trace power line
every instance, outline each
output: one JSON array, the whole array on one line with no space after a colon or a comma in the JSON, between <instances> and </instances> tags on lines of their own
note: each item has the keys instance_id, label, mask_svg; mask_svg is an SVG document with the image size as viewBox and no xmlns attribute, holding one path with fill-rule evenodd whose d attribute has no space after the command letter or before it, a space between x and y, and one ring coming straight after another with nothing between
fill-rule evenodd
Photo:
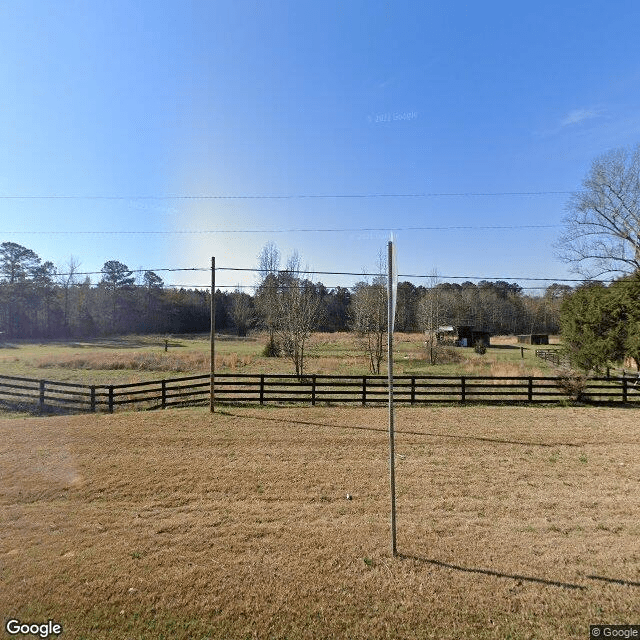
<instances>
[{"instance_id":1,"label":"power line","mask_svg":"<svg viewBox=\"0 0 640 640\"><path fill-rule=\"evenodd\" d=\"M429 192L407 193L372 193L338 194L202 194L195 195L181 194L153 195L106 195L76 194L20 195L14 194L0 195L0 199L11 200L110 200L116 201L129 200L157 200L161 201L174 200L286 200L309 199L345 199L408 198L463 197L501 197L518 196L522 197L556 195L568 195L576 192L560 190L561 191L545 190L541 191L463 192Z\"/></svg>"},{"instance_id":2,"label":"power line","mask_svg":"<svg viewBox=\"0 0 640 640\"><path fill-rule=\"evenodd\" d=\"M480 276L476 275L462 276L458 276L426 274L398 274L398 278L425 278L450 279L473 280L510 280L533 281L564 282L584 282L584 279L553 278L526 277L518 276ZM377 277L385 274L375 273L351 272L334 272L324 271L307 270L292 272L298 274L302 273L312 275L334 275L364 277ZM216 271L239 271L264 273L264 270L256 268L220 267L216 267ZM286 272L286 270L281 271Z\"/></svg>"},{"instance_id":3,"label":"power line","mask_svg":"<svg viewBox=\"0 0 640 640\"><path fill-rule=\"evenodd\" d=\"M194 285L170 283L164 283L165 288L200 289L210 290L210 285ZM228 285L216 284L216 290L223 289L229 289L234 290L238 289L243 290L252 290L256 289L256 285L241 285L237 284L233 285ZM527 287L520 287L520 289L525 291L536 290L546 290L548 286L529 286ZM330 285L322 283L325 288L329 291L342 287L344 285ZM425 289L431 289L435 287L425 287ZM351 287L343 287L347 289Z\"/></svg>"},{"instance_id":4,"label":"power line","mask_svg":"<svg viewBox=\"0 0 640 640\"><path fill-rule=\"evenodd\" d=\"M398 278L431 279L435 277L439 280L465 280L508 281L506 280L533 282L552 282L559 283L564 282L585 283L585 278L550 278L515 276L489 276L471 275L457 276L437 274L398 274ZM363 272L340 272L305 270L288 271L284 268L280 273L304 274L312 277L318 275L331 275L361 277L379 277L381 273ZM127 269L127 273L168 272L180 272L184 271L203 272L210 272L210 267L166 268L151 268ZM221 267L217 266L215 271L231 271L261 273L265 273L265 269L234 267ZM69 273L55 273L56 276L104 275L105 271L89 271ZM609 283L613 280L604 280L597 282Z\"/></svg>"},{"instance_id":5,"label":"power line","mask_svg":"<svg viewBox=\"0 0 640 640\"><path fill-rule=\"evenodd\" d=\"M446 231L469 230L509 230L558 228L562 226L558 224L543 224L539 225L481 225L475 226L471 225L384 227L321 228L294 228L262 229L218 229L196 230L42 230L28 231L10 230L0 231L0 233L16 235L34 235L38 234L57 235L172 235L218 234L305 233L323 233L413 231Z\"/></svg>"},{"instance_id":6,"label":"power line","mask_svg":"<svg viewBox=\"0 0 640 640\"><path fill-rule=\"evenodd\" d=\"M130 269L126 269L126 272L131 274L136 273L159 272L198 271L210 271L210 268L190 267L192 268L162 268ZM62 273L57 272L53 275L60 276L70 276L93 275L104 275L106 272L102 270L100 271L89 271Z\"/></svg>"}]
</instances>

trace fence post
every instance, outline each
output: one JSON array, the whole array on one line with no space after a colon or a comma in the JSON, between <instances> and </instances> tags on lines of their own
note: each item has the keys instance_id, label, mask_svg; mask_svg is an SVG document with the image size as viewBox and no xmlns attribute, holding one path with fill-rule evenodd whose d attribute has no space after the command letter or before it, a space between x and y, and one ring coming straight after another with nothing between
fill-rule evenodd
<instances>
[{"instance_id":1,"label":"fence post","mask_svg":"<svg viewBox=\"0 0 640 640\"><path fill-rule=\"evenodd\" d=\"M411 381L411 397L410 404L413 405L415 404L415 376L412 376Z\"/></svg>"},{"instance_id":2,"label":"fence post","mask_svg":"<svg viewBox=\"0 0 640 640\"><path fill-rule=\"evenodd\" d=\"M363 375L362 382L362 407L366 406L366 396L367 390L366 383L367 377Z\"/></svg>"},{"instance_id":3,"label":"fence post","mask_svg":"<svg viewBox=\"0 0 640 640\"><path fill-rule=\"evenodd\" d=\"M529 376L528 383L528 401L531 402L533 401L533 378Z\"/></svg>"},{"instance_id":4,"label":"fence post","mask_svg":"<svg viewBox=\"0 0 640 640\"><path fill-rule=\"evenodd\" d=\"M259 393L260 400L260 405L264 405L264 388L265 378L264 374L260 374L260 395Z\"/></svg>"},{"instance_id":5,"label":"fence post","mask_svg":"<svg viewBox=\"0 0 640 640\"><path fill-rule=\"evenodd\" d=\"M466 384L465 377L461 377L461 402L464 403L466 399Z\"/></svg>"},{"instance_id":6,"label":"fence post","mask_svg":"<svg viewBox=\"0 0 640 640\"><path fill-rule=\"evenodd\" d=\"M312 406L315 406L316 402L316 376L314 373L312 376L312 392L311 394Z\"/></svg>"},{"instance_id":7,"label":"fence post","mask_svg":"<svg viewBox=\"0 0 640 640\"><path fill-rule=\"evenodd\" d=\"M163 379L161 382L161 405L162 409L166 409L166 380Z\"/></svg>"},{"instance_id":8,"label":"fence post","mask_svg":"<svg viewBox=\"0 0 640 640\"><path fill-rule=\"evenodd\" d=\"M628 398L628 394L627 396L628 391L627 382L627 378L623 376L622 383L622 400L626 405Z\"/></svg>"},{"instance_id":9,"label":"fence post","mask_svg":"<svg viewBox=\"0 0 640 640\"><path fill-rule=\"evenodd\" d=\"M96 409L96 389L94 384L90 388L90 411L95 413Z\"/></svg>"},{"instance_id":10,"label":"fence post","mask_svg":"<svg viewBox=\"0 0 640 640\"><path fill-rule=\"evenodd\" d=\"M43 413L45 406L45 380L40 380L39 383L39 411Z\"/></svg>"},{"instance_id":11,"label":"fence post","mask_svg":"<svg viewBox=\"0 0 640 640\"><path fill-rule=\"evenodd\" d=\"M109 384L108 389L108 409L109 413L113 413L114 407L114 386Z\"/></svg>"}]
</instances>

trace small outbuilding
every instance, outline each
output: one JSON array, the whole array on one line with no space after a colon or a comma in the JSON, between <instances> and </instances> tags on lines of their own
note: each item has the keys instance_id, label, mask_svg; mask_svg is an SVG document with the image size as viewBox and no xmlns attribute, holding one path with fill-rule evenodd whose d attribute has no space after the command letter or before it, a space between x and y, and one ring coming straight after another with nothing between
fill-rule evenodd
<instances>
[{"instance_id":1,"label":"small outbuilding","mask_svg":"<svg viewBox=\"0 0 640 640\"><path fill-rule=\"evenodd\" d=\"M479 344L489 347L490 345L490 332L485 330L468 327L459 327L458 334L460 346L473 347Z\"/></svg>"},{"instance_id":2,"label":"small outbuilding","mask_svg":"<svg viewBox=\"0 0 640 640\"><path fill-rule=\"evenodd\" d=\"M439 326L436 335L437 343L445 345L454 345L456 341L456 332L455 327L451 326Z\"/></svg>"},{"instance_id":3,"label":"small outbuilding","mask_svg":"<svg viewBox=\"0 0 640 640\"><path fill-rule=\"evenodd\" d=\"M485 330L477 329L472 326L459 326L457 327L449 326L438 328L437 337L439 344L450 344L463 347L472 347L479 343L490 347L490 332Z\"/></svg>"}]
</instances>

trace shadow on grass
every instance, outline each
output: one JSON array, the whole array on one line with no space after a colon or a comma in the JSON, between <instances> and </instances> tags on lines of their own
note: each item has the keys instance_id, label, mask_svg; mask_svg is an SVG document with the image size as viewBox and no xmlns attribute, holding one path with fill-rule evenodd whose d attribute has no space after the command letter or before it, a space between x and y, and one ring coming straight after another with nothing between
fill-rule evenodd
<instances>
[{"instance_id":1,"label":"shadow on grass","mask_svg":"<svg viewBox=\"0 0 640 640\"><path fill-rule=\"evenodd\" d=\"M521 347L519 345L503 344L492 344L489 346L489 350L500 349L505 349L512 350L517 349L518 351ZM524 347L525 350L528 350L528 347Z\"/></svg>"},{"instance_id":2,"label":"shadow on grass","mask_svg":"<svg viewBox=\"0 0 640 640\"><path fill-rule=\"evenodd\" d=\"M41 410L37 401L33 403L18 402L14 402L7 400L0 400L0 418L6 416L3 414L12 414L27 415L37 417L43 417L61 415L75 415L81 413L88 413L88 410L80 411L71 407L55 406L47 405L44 410Z\"/></svg>"},{"instance_id":3,"label":"shadow on grass","mask_svg":"<svg viewBox=\"0 0 640 640\"><path fill-rule=\"evenodd\" d=\"M510 574L482 568L470 568L452 564L437 560L399 553L398 556L400 559L411 560L420 563L463 572L468 573L472 573L526 582L530 582L568 589L581 590L587 590L585 586L576 584L517 574Z\"/></svg>"},{"instance_id":4,"label":"shadow on grass","mask_svg":"<svg viewBox=\"0 0 640 640\"><path fill-rule=\"evenodd\" d=\"M478 436L457 435L417 431L411 431L395 428L395 434L401 435L424 436L438 438L448 438L456 440L468 440L501 444L544 447L547 448L553 448L561 446L565 447L582 447L582 444L560 442L546 443L511 440ZM362 430L375 432L388 433L388 429L384 428L356 425L340 425L315 422L254 415L246 414L238 414L225 410L218 410L217 412L224 415L241 418L249 418L257 420L261 420L305 426L315 426L328 428Z\"/></svg>"},{"instance_id":5,"label":"shadow on grass","mask_svg":"<svg viewBox=\"0 0 640 640\"><path fill-rule=\"evenodd\" d=\"M153 347L158 347L164 349L165 345L164 339L151 341L135 338L121 338L115 337L113 338L96 338L78 342L66 342L52 343L62 346L68 346L74 348L95 348L118 349L135 349ZM168 340L168 348L181 348L185 346L182 342Z\"/></svg>"},{"instance_id":6,"label":"shadow on grass","mask_svg":"<svg viewBox=\"0 0 640 640\"><path fill-rule=\"evenodd\" d=\"M586 577L593 580L597 580L610 583L615 584L626 586L640 587L640 582L637 582L620 579L616 579L602 576L592 575L587 575Z\"/></svg>"},{"instance_id":7,"label":"shadow on grass","mask_svg":"<svg viewBox=\"0 0 640 640\"><path fill-rule=\"evenodd\" d=\"M165 348L165 338L160 338L146 339L142 336L133 336L129 337L115 336L96 338L92 337L76 339L60 339L24 340L10 345L0 345L0 348L18 348L22 345L31 346L35 345L46 346L66 347L76 349L93 349L97 348L114 349L134 349L154 347ZM178 338L168 338L168 348L178 348L187 346Z\"/></svg>"}]
</instances>

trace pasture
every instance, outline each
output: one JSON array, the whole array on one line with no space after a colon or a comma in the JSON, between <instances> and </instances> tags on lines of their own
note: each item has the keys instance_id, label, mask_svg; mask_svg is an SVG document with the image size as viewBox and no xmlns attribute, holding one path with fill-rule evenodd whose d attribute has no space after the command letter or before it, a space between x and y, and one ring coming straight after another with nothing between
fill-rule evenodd
<instances>
[{"instance_id":1,"label":"pasture","mask_svg":"<svg viewBox=\"0 0 640 640\"><path fill-rule=\"evenodd\" d=\"M397 409L398 558L390 557L387 416L385 409L325 408L229 408L212 415L204 409L0 420L0 609L4 621L11 617L30 622L52 620L63 625L63 638L88 639L402 638L477 639L587 638L590 623L638 623L640 617L640 422L635 411L622 409L446 407Z\"/></svg>"},{"instance_id":2,"label":"pasture","mask_svg":"<svg viewBox=\"0 0 640 640\"><path fill-rule=\"evenodd\" d=\"M0 346L0 374L87 384L124 384L174 376L178 373L207 373L210 366L209 334L170 336L126 336L78 341L44 341L40 342L18 341ZM535 347L527 346L521 351L514 336L492 338L493 345L483 357L470 348L454 349L455 361L429 365L422 334L412 334L395 334L394 371L398 375L553 375L553 369L545 362L535 357ZM245 338L222 334L216 336L216 372L221 373L294 373L293 366L286 357L271 358L261 355L268 338L265 334L258 333ZM369 373L366 359L356 345L354 335L347 333L316 333L310 338L305 361L305 372L311 374L363 375ZM168 339L168 351L164 350Z\"/></svg>"}]
</instances>

